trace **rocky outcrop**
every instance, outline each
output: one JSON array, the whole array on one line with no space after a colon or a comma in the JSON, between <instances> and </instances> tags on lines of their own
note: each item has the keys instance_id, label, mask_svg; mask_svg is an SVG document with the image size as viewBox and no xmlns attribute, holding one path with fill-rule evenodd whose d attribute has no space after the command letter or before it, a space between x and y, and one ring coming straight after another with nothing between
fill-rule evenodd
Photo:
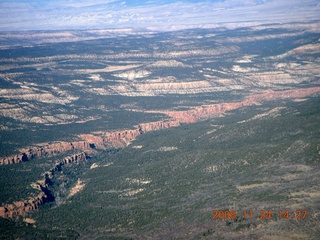
<instances>
[{"instance_id":1,"label":"rocky outcrop","mask_svg":"<svg viewBox=\"0 0 320 240\"><path fill-rule=\"evenodd\" d=\"M194 108L194 109L183 111L170 111L164 112L164 113L181 123L192 123L203 120L211 118L219 115L227 111L228 111L245 106L251 105L253 105L248 103L242 102L236 102L234 103L228 103L209 105Z\"/></svg>"},{"instance_id":2,"label":"rocky outcrop","mask_svg":"<svg viewBox=\"0 0 320 240\"><path fill-rule=\"evenodd\" d=\"M179 126L181 122L174 120L171 121L168 120L164 121L160 121L147 123L143 123L137 126L133 129L123 130L111 132L107 132L99 136L91 134L82 134L78 136L84 141L66 142L57 142L49 144L42 146L37 146L20 150L21 153L11 156L6 157L0 160L0 165L12 164L17 163L28 161L38 157L49 157L59 155L59 154L74 150L85 150L100 149L104 149L112 147L124 147L131 143L136 137L145 132L163 129L173 127Z\"/></svg>"},{"instance_id":3,"label":"rocky outcrop","mask_svg":"<svg viewBox=\"0 0 320 240\"><path fill-rule=\"evenodd\" d=\"M143 123L139 125L138 126L140 132L146 132L158 130L174 127L176 127L180 125L180 122L177 120L173 120L169 121L159 121L155 122Z\"/></svg>"},{"instance_id":4,"label":"rocky outcrop","mask_svg":"<svg viewBox=\"0 0 320 240\"><path fill-rule=\"evenodd\" d=\"M3 206L0 207L0 217L7 218L15 218L19 216L26 216L27 213L35 210L39 208L39 206L49 201L49 198L45 192L40 192L37 196L33 197L28 198L30 199L15 202L12 204L7 204Z\"/></svg>"},{"instance_id":5,"label":"rocky outcrop","mask_svg":"<svg viewBox=\"0 0 320 240\"><path fill-rule=\"evenodd\" d=\"M54 172L59 171L62 169L62 166L75 163L79 163L79 162L87 160L89 156L88 156L86 152L81 152L81 153L70 155L72 156L68 156L61 160L58 160L53 168L48 171L49 175L47 177L51 178L54 173Z\"/></svg>"},{"instance_id":6,"label":"rocky outcrop","mask_svg":"<svg viewBox=\"0 0 320 240\"><path fill-rule=\"evenodd\" d=\"M20 150L21 153L0 159L0 165L14 164L31 160L38 157L49 157L59 155L59 154L74 150L86 150L98 148L103 149L105 148L105 145L120 146L126 145L136 138L140 133L138 127L137 129L112 132L111 133L107 132L103 137L92 135L94 134L83 134L79 136L86 141L70 142L58 142L42 146L38 146Z\"/></svg>"},{"instance_id":7,"label":"rocky outcrop","mask_svg":"<svg viewBox=\"0 0 320 240\"><path fill-rule=\"evenodd\" d=\"M97 148L102 149L104 148L104 141L103 137L94 135L92 134L81 134L78 136L86 142L89 143L89 147L93 148Z\"/></svg>"},{"instance_id":8,"label":"rocky outcrop","mask_svg":"<svg viewBox=\"0 0 320 240\"><path fill-rule=\"evenodd\" d=\"M124 147L131 143L134 139L141 134L139 130L140 129L135 129L131 130L125 130L112 132L108 133L110 132L105 133L104 139L104 143L109 146L112 147Z\"/></svg>"},{"instance_id":9,"label":"rocky outcrop","mask_svg":"<svg viewBox=\"0 0 320 240\"><path fill-rule=\"evenodd\" d=\"M68 156L61 160L58 160L54 166L48 171L44 173L45 179L39 180L35 183L31 184L32 187L40 191L38 195L30 197L26 200L17 201L13 203L9 204L4 204L6 205L0 207L0 217L13 219L22 216L26 216L30 212L35 210L39 208L39 206L47 202L50 202L54 200L54 198L48 189L49 183L55 172L60 171L64 165L72 164L87 160L89 156L84 152L79 153Z\"/></svg>"},{"instance_id":10,"label":"rocky outcrop","mask_svg":"<svg viewBox=\"0 0 320 240\"><path fill-rule=\"evenodd\" d=\"M65 152L78 149L83 149L83 150L91 148L89 143L85 141L79 141L77 142L58 142L42 146L29 148L30 149L25 149L24 153L27 155L28 159L31 159L35 157L41 157L54 156L62 153Z\"/></svg>"},{"instance_id":11,"label":"rocky outcrop","mask_svg":"<svg viewBox=\"0 0 320 240\"><path fill-rule=\"evenodd\" d=\"M153 131L167 128L179 126L181 122L174 120L172 121L160 121L154 122L144 123L137 125L135 129L129 130L125 130L105 133L105 135L103 139L104 140L104 144L107 145L117 147L122 147L126 146L136 139L136 137L144 133L149 131Z\"/></svg>"},{"instance_id":12,"label":"rocky outcrop","mask_svg":"<svg viewBox=\"0 0 320 240\"><path fill-rule=\"evenodd\" d=\"M6 157L0 160L0 165L12 164L31 160L36 157L48 157L55 156L68 151L80 149L85 150L90 149L93 147L89 142L83 141L80 141L76 142L58 142L50 144L47 144L43 146L37 146L25 149L21 149L20 151L21 153L12 156Z\"/></svg>"},{"instance_id":13,"label":"rocky outcrop","mask_svg":"<svg viewBox=\"0 0 320 240\"><path fill-rule=\"evenodd\" d=\"M16 155L10 156L0 159L0 165L4 165L17 163L25 161L28 161L29 160L26 154L24 153L20 153L22 154L18 154Z\"/></svg>"}]
</instances>

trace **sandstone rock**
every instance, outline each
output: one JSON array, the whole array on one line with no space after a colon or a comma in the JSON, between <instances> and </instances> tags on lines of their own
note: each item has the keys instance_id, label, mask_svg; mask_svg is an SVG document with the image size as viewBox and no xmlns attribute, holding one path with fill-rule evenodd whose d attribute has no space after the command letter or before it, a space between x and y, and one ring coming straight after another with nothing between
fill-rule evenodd
<instances>
[{"instance_id":1,"label":"sandstone rock","mask_svg":"<svg viewBox=\"0 0 320 240\"><path fill-rule=\"evenodd\" d=\"M104 139L103 139L105 144L110 144L114 146L121 147L128 145L130 142L134 140L137 136L141 134L139 130L140 129L134 129L132 130L125 130L113 132L109 133L110 132L105 133Z\"/></svg>"},{"instance_id":2,"label":"sandstone rock","mask_svg":"<svg viewBox=\"0 0 320 240\"><path fill-rule=\"evenodd\" d=\"M27 223L32 224L36 223L36 220L31 218L24 218L23 221Z\"/></svg>"},{"instance_id":3,"label":"sandstone rock","mask_svg":"<svg viewBox=\"0 0 320 240\"><path fill-rule=\"evenodd\" d=\"M20 208L25 206L25 203L20 201L12 203L17 207Z\"/></svg>"},{"instance_id":4,"label":"sandstone rock","mask_svg":"<svg viewBox=\"0 0 320 240\"><path fill-rule=\"evenodd\" d=\"M104 139L102 137L93 135L94 134L82 134L78 136L86 142L90 144L91 144L91 146L99 148L104 148Z\"/></svg>"},{"instance_id":5,"label":"sandstone rock","mask_svg":"<svg viewBox=\"0 0 320 240\"><path fill-rule=\"evenodd\" d=\"M32 147L27 149L23 149L19 150L23 153L3 158L3 159L0 160L0 165L12 164L30 160L36 157L48 157L55 156L62 153L73 150L80 149L84 150L93 148L91 144L85 141L79 141L77 142L60 142L49 144L47 144L43 146Z\"/></svg>"},{"instance_id":6,"label":"sandstone rock","mask_svg":"<svg viewBox=\"0 0 320 240\"><path fill-rule=\"evenodd\" d=\"M30 199L14 202L14 204L6 204L5 206L1 206L0 209L0 216L4 218L15 218L19 216L25 216L27 213L36 209L42 204L46 201L47 197L45 193L44 192L40 192L37 196L33 197L28 198Z\"/></svg>"},{"instance_id":7,"label":"sandstone rock","mask_svg":"<svg viewBox=\"0 0 320 240\"><path fill-rule=\"evenodd\" d=\"M173 127L179 126L180 124L179 122L174 120L175 121L160 121L154 122L144 123L137 125L135 129L130 130L126 130L111 132L106 132L104 138L103 137L104 144L108 144L112 146L121 147L127 146L129 144L138 136L145 132L163 129Z\"/></svg>"},{"instance_id":8,"label":"sandstone rock","mask_svg":"<svg viewBox=\"0 0 320 240\"><path fill-rule=\"evenodd\" d=\"M140 131L145 132L157 130L164 129L172 127L175 127L180 125L180 122L175 120L171 120L173 121L161 121L155 122L143 123L139 125L138 126L140 130Z\"/></svg>"},{"instance_id":9,"label":"sandstone rock","mask_svg":"<svg viewBox=\"0 0 320 240\"><path fill-rule=\"evenodd\" d=\"M7 211L8 211L6 207L0 207L0 216L4 218L7 216Z\"/></svg>"}]
</instances>

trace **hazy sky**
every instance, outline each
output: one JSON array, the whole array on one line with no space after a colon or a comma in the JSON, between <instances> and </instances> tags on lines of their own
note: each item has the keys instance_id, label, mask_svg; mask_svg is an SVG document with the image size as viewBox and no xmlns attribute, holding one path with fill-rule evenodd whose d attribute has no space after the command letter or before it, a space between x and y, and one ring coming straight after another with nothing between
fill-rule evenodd
<instances>
[{"instance_id":1,"label":"hazy sky","mask_svg":"<svg viewBox=\"0 0 320 240\"><path fill-rule=\"evenodd\" d=\"M239 23L248 22L267 23L316 20L320 20L320 0L176 0L161 0L157 1L149 0L136 1L98 0L87 1L81 0L6 0L0 0L0 31L21 30L48 30L71 29L86 29L131 28L149 28L160 29L192 27L203 27L211 24L237 22Z\"/></svg>"}]
</instances>

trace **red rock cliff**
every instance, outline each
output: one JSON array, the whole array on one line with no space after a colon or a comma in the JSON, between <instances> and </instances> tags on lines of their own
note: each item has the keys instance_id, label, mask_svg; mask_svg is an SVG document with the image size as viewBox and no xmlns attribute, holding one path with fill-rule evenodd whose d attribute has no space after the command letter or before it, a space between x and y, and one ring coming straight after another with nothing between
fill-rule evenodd
<instances>
[{"instance_id":1,"label":"red rock cliff","mask_svg":"<svg viewBox=\"0 0 320 240\"><path fill-rule=\"evenodd\" d=\"M39 146L23 149L21 149L19 154L7 157L4 158L0 160L0 165L19 163L19 162L28 161L36 157L48 157L55 156L68 151L80 149L84 150L91 149L90 143L89 143L85 141L81 141L77 142L58 142L50 144L47 144L43 146Z\"/></svg>"},{"instance_id":2,"label":"red rock cliff","mask_svg":"<svg viewBox=\"0 0 320 240\"><path fill-rule=\"evenodd\" d=\"M180 125L180 122L176 120L172 120L170 121L161 121L145 123L140 124L137 126L140 132L145 132L159 130L174 127L176 127Z\"/></svg>"},{"instance_id":3,"label":"red rock cliff","mask_svg":"<svg viewBox=\"0 0 320 240\"><path fill-rule=\"evenodd\" d=\"M44 192L40 192L37 196L33 197L28 198L30 199L15 202L12 204L7 204L3 206L0 207L0 217L7 218L15 218L19 216L24 216L29 212L36 210L39 206L47 201L47 196Z\"/></svg>"},{"instance_id":4,"label":"red rock cliff","mask_svg":"<svg viewBox=\"0 0 320 240\"><path fill-rule=\"evenodd\" d=\"M139 129L134 129L132 130L124 130L120 131L110 132L105 133L105 135L103 139L105 144L109 146L118 147L122 147L126 146L134 140L137 136L141 134L139 131Z\"/></svg>"},{"instance_id":5,"label":"red rock cliff","mask_svg":"<svg viewBox=\"0 0 320 240\"><path fill-rule=\"evenodd\" d=\"M181 122L174 120L171 121L161 121L145 123L142 123L134 127L136 127L137 128L130 130L125 130L105 133L105 135L103 139L104 140L104 144L113 146L118 147L122 147L126 146L136 139L136 137L146 132L158 130L179 126Z\"/></svg>"},{"instance_id":6,"label":"red rock cliff","mask_svg":"<svg viewBox=\"0 0 320 240\"><path fill-rule=\"evenodd\" d=\"M228 111L232 110L246 106L250 106L258 104L262 101L267 101L280 99L295 98L299 98L314 94L320 92L320 87L315 87L313 88L308 88L291 90L281 91L269 91L264 93L252 95L245 98L245 100L240 102L225 103L209 105L200 106L190 110L182 111L171 111L161 112L166 114L176 120L182 123L192 123L197 121L202 120L208 119Z\"/></svg>"}]
</instances>

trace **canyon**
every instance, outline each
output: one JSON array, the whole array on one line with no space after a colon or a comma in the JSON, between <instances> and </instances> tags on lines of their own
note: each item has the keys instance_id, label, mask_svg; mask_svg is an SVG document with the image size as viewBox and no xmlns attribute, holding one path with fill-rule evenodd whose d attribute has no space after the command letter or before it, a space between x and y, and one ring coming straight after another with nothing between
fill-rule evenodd
<instances>
[{"instance_id":1,"label":"canyon","mask_svg":"<svg viewBox=\"0 0 320 240\"><path fill-rule=\"evenodd\" d=\"M211 118L232 110L247 106L258 105L265 101L269 101L281 99L293 99L306 97L320 92L320 87L315 87L311 88L305 88L281 91L268 91L247 96L243 101L198 106L189 110L181 111L152 111L167 115L169 118L165 120L138 124L134 129L130 129L100 133L99 135L91 134L80 134L78 137L84 141L63 142L64 141L21 149L19 154L14 155L2 158L0 161L0 165L13 164L31 160L34 158L56 156L63 153L74 150L82 150L105 149L115 147L124 147L128 145L140 135L147 132L180 126L183 123L193 123Z\"/></svg>"},{"instance_id":2,"label":"canyon","mask_svg":"<svg viewBox=\"0 0 320 240\"><path fill-rule=\"evenodd\" d=\"M13 202L14 203L6 204L0 207L0 217L13 219L17 219L20 215L21 216L25 217L29 212L37 210L41 205L50 202L54 201L54 197L48 189L50 183L50 179L52 179L55 173L62 170L63 166L72 164L76 164L82 161L88 160L91 157L85 152L82 152L68 156L61 160L56 161L55 165L50 169L44 173L44 178L35 182L31 184L32 188L36 189L39 193L35 195L34 194L27 199Z\"/></svg>"},{"instance_id":3,"label":"canyon","mask_svg":"<svg viewBox=\"0 0 320 240\"><path fill-rule=\"evenodd\" d=\"M73 164L86 160L91 157L85 152L86 150L94 154L94 149L122 148L128 145L140 135L149 132L179 126L182 124L186 124L204 120L218 116L226 112L243 107L261 104L264 101L271 101L281 99L288 99L303 98L320 92L320 87L298 89L282 91L269 91L248 96L243 101L199 106L189 110L181 111L164 111L158 113L163 113L170 117L166 120L138 124L135 128L97 134L81 134L78 136L82 141L48 143L41 146L37 146L21 149L19 154L6 157L0 160L0 165L14 164L29 161L35 158L43 158L56 156L73 151L82 151L79 153L73 154L57 161L55 165L44 174L45 178L31 185L40 191L37 195L25 200L17 201L13 203L4 205L0 207L0 217L15 219L19 216L26 216L28 212L36 210L41 205L54 200L52 195L47 190L49 180L53 177L54 173L61 170L64 165Z\"/></svg>"}]
</instances>

